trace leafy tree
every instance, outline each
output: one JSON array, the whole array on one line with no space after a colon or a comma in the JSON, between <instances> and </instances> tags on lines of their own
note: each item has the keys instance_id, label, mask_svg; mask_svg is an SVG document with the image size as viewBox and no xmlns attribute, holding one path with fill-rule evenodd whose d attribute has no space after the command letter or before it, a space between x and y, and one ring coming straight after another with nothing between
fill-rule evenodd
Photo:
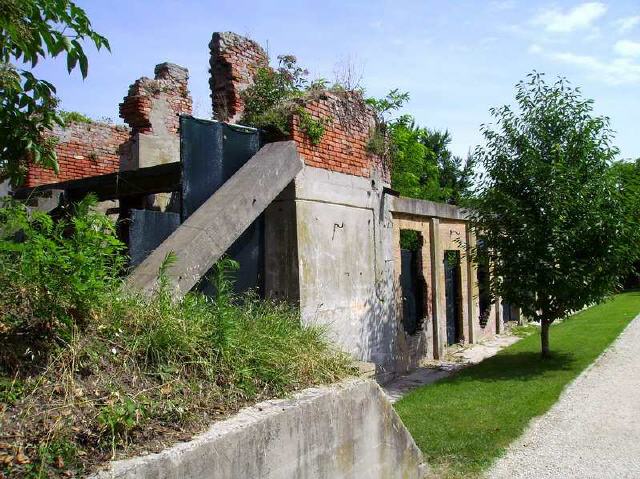
<instances>
[{"instance_id":1,"label":"leafy tree","mask_svg":"<svg viewBox=\"0 0 640 479\"><path fill-rule=\"evenodd\" d=\"M428 149L432 152L437 161L440 192L438 200L453 204L459 205L463 203L470 197L473 184L474 171L475 163L471 155L465 160L458 156L452 154L449 148L451 137L449 131L427 130L423 140Z\"/></svg>"},{"instance_id":2,"label":"leafy tree","mask_svg":"<svg viewBox=\"0 0 640 479\"><path fill-rule=\"evenodd\" d=\"M85 12L69 0L0 0L0 177L8 176L15 185L22 181L29 161L57 170L57 161L52 138L47 139L46 132L56 125L63 125L63 120L56 110L57 102L55 86L46 81L36 78L30 70L14 66L18 61L27 68L36 66L43 59L65 54L69 73L78 67L84 79L88 74L88 61L83 49L83 41L88 40L98 48L110 48L107 39L95 32Z\"/></svg>"},{"instance_id":3,"label":"leafy tree","mask_svg":"<svg viewBox=\"0 0 640 479\"><path fill-rule=\"evenodd\" d=\"M393 163L391 176L392 186L403 196L434 201L440 201L458 205L463 204L471 194L475 163L471 157L466 160L452 154L449 148L451 138L448 131L432 130L416 126L414 118L406 115L390 123L389 128Z\"/></svg>"},{"instance_id":4,"label":"leafy tree","mask_svg":"<svg viewBox=\"0 0 640 479\"><path fill-rule=\"evenodd\" d=\"M414 198L433 200L440 200L442 196L440 188L438 165L435 153L427 146L429 133L423 128L416 126L413 118L409 116L403 116L389 125L389 135L392 146L392 155L391 184L401 195Z\"/></svg>"},{"instance_id":5,"label":"leafy tree","mask_svg":"<svg viewBox=\"0 0 640 479\"><path fill-rule=\"evenodd\" d=\"M443 201L453 204L460 204L470 196L475 164L470 156L465 162L459 157L453 155L449 149L451 137L448 131L433 130L417 126L414 118L407 114L394 119L388 117L400 108L410 99L408 93L393 89L382 99L370 98L366 100L378 115L378 126L370 141L370 150L375 153L390 156L392 164L391 169L391 185L403 196L435 201Z\"/></svg>"},{"instance_id":6,"label":"leafy tree","mask_svg":"<svg viewBox=\"0 0 640 479\"><path fill-rule=\"evenodd\" d=\"M541 349L543 357L549 356L549 327L554 321L588 305L602 300L616 288L621 272L627 270L638 248L637 228L625 215L624 202L609 167L618 151L613 145L608 118L593 115L593 101L586 99L563 78L549 85L540 73L534 73L516 86L516 109L506 106L490 109L496 124L481 127L486 144L477 148L475 154L485 169L471 216L482 239L482 245L475 254L490 265L490 287L494 297L500 296L507 303L520 307L525 315L541 322Z\"/></svg>"},{"instance_id":7,"label":"leafy tree","mask_svg":"<svg viewBox=\"0 0 640 479\"><path fill-rule=\"evenodd\" d=\"M627 220L632 223L640 224L640 158L633 161L619 161L614 163L611 168L611 172L622 195L625 207L625 213ZM625 288L632 288L640 286L640 261L636 261L633 266L630 272L622 277L622 281Z\"/></svg>"}]
</instances>

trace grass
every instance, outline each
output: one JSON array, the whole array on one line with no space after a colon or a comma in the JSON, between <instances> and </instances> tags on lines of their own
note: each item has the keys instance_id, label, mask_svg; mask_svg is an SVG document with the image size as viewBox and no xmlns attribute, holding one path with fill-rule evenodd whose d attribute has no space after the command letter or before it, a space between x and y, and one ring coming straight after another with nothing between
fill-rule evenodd
<instances>
[{"instance_id":1,"label":"grass","mask_svg":"<svg viewBox=\"0 0 640 479\"><path fill-rule=\"evenodd\" d=\"M334 382L354 373L349 356L334 349L328 342L322 329L301 325L297 310L288 305L260 299L250 294L234 297L224 294L212 299L193 292L177 303L163 292L150 299L114 293L109 302L92 311L92 320L81 328L76 327L69 341L52 349L46 359L35 364L27 360L8 370L0 366L0 477L42 478L86 475L108 460L161 449L172 442L185 439L246 405L318 384Z\"/></svg>"},{"instance_id":2,"label":"grass","mask_svg":"<svg viewBox=\"0 0 640 479\"><path fill-rule=\"evenodd\" d=\"M233 262L225 258L214 267L215 299L193 292L176 301L167 287L166 273L175 257L168 256L159 272L159 291L149 299L122 288L123 244L115 237L115 224L91 208L95 201L89 197L55 220L44 213L29 212L23 204L0 200L0 478L25 478L83 477L111 459L159 450L174 442L183 440L243 406L317 384L334 382L354 372L351 358L332 347L322 329L301 324L297 307L263 299L249 293L237 296L232 293Z\"/></svg>"},{"instance_id":3,"label":"grass","mask_svg":"<svg viewBox=\"0 0 640 479\"><path fill-rule=\"evenodd\" d=\"M499 457L508 445L522 433L531 419L546 412L557 400L565 386L576 377L602 353L640 311L640 292L630 292L617 295L606 302L583 311L552 327L550 334L553 357L542 361L539 354L539 335L532 334L494 356L451 377L413 391L396 404L396 409L423 452L428 463L435 467L440 477L476 477Z\"/></svg>"}]
</instances>

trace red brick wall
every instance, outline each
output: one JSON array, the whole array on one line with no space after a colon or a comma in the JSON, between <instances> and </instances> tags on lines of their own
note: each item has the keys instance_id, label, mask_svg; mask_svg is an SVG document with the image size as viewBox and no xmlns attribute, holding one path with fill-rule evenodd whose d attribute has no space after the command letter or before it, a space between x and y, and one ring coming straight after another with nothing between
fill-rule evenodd
<instances>
[{"instance_id":1,"label":"red brick wall","mask_svg":"<svg viewBox=\"0 0 640 479\"><path fill-rule=\"evenodd\" d=\"M154 134L178 136L179 114L190 114L192 110L192 102L188 89L188 72L185 68L169 63L163 63L155 66L155 78L151 79L143 77L132 84L120 107L120 114L130 126L116 126L100 123L75 123L66 128L57 128L51 133L59 139L56 149L59 166L59 175L52 170L31 165L27 173L26 186L30 187L116 172L120 170L121 162L131 159L129 148L131 136L138 133L154 135ZM152 110L156 101L165 102L166 108L152 118Z\"/></svg>"},{"instance_id":2,"label":"red brick wall","mask_svg":"<svg viewBox=\"0 0 640 479\"><path fill-rule=\"evenodd\" d=\"M259 67L268 65L268 56L262 47L254 41L231 32L215 32L210 43L210 86L213 110L215 118L221 121L234 123L238 121L242 114L243 104L240 94L246 87L252 83L253 78Z\"/></svg>"},{"instance_id":3,"label":"red brick wall","mask_svg":"<svg viewBox=\"0 0 640 479\"><path fill-rule=\"evenodd\" d=\"M371 133L375 125L375 115L367 106L360 94L355 92L332 93L327 91L304 103L304 108L316 119L330 118L332 120L325 127L325 132L319 144L314 146L301 127L299 119L295 114L292 119L291 137L296 143L307 165L362 177L369 177L375 169L382 175L383 181L389 182L389 172L385 170L383 161L366 150ZM253 82L253 77L260 66L268 66L268 57L265 51L254 41L231 32L214 33L210 45L210 83L213 108L216 119L228 122L237 122L242 115L243 105L240 93Z\"/></svg>"},{"instance_id":4,"label":"red brick wall","mask_svg":"<svg viewBox=\"0 0 640 479\"><path fill-rule=\"evenodd\" d=\"M55 149L57 154L59 166L59 176L53 170L31 165L27 173L26 186L30 187L116 172L119 171L121 156L127 154L125 143L129 140L129 129L125 126L117 126L99 123L72 123L66 128L58 128L52 133L60 139Z\"/></svg>"},{"instance_id":5,"label":"red brick wall","mask_svg":"<svg viewBox=\"0 0 640 479\"><path fill-rule=\"evenodd\" d=\"M306 102L304 109L316 120L325 121L325 130L318 145L314 145L303 130L299 115L294 115L291 128L292 138L297 144L299 151L304 158L305 163L310 166L362 177L369 177L374 170L379 171L385 181L389 182L389 177L380 158L368 152L367 148L372 131L375 127L375 115L368 107L359 93L352 92L342 93L324 93L317 99Z\"/></svg>"}]
</instances>

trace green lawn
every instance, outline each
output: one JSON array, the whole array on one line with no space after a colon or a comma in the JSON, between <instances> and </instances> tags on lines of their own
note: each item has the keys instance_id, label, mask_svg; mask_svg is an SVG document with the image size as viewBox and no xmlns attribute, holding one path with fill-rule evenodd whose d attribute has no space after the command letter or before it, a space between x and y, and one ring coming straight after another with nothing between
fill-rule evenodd
<instances>
[{"instance_id":1,"label":"green lawn","mask_svg":"<svg viewBox=\"0 0 640 479\"><path fill-rule=\"evenodd\" d=\"M427 462L438 469L443 476L454 477L475 476L492 464L510 443L519 436L532 418L544 413L555 403L565 386L598 357L640 311L640 292L630 292L617 295L607 302L579 313L559 324L552 326L550 334L553 358L542 361L539 354L539 335L534 333L482 363L465 369L454 376L413 391L396 404L396 409L425 455Z\"/></svg>"}]
</instances>

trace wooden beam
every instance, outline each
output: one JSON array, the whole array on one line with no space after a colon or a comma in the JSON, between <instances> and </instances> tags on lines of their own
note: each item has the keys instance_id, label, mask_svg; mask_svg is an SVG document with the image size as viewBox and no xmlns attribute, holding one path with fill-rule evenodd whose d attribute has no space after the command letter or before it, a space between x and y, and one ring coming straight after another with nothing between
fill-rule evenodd
<instances>
[{"instance_id":1,"label":"wooden beam","mask_svg":"<svg viewBox=\"0 0 640 479\"><path fill-rule=\"evenodd\" d=\"M36 195L40 192L54 189L64 191L65 198L70 201L78 201L90 193L95 194L100 201L117 199L129 196L136 196L180 190L181 174L181 164L176 162L151 167L96 176L33 187L24 187L15 191L14 197L18 199L27 199Z\"/></svg>"}]
</instances>

